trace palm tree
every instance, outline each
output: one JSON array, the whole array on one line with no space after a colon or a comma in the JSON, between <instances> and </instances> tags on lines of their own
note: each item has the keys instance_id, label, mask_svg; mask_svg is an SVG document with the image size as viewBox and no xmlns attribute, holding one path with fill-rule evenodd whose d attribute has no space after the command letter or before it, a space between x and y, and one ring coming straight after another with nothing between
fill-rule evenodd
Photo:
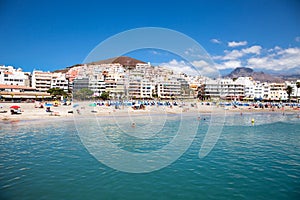
<instances>
[{"instance_id":1,"label":"palm tree","mask_svg":"<svg viewBox=\"0 0 300 200\"><path fill-rule=\"evenodd\" d=\"M293 88L289 85L288 87L287 85L286 91L288 95L289 103L290 101L290 97L293 90Z\"/></svg>"},{"instance_id":2,"label":"palm tree","mask_svg":"<svg viewBox=\"0 0 300 200\"><path fill-rule=\"evenodd\" d=\"M298 91L299 87L300 89L300 82L296 82L297 91L296 93L296 97L297 99Z\"/></svg>"}]
</instances>

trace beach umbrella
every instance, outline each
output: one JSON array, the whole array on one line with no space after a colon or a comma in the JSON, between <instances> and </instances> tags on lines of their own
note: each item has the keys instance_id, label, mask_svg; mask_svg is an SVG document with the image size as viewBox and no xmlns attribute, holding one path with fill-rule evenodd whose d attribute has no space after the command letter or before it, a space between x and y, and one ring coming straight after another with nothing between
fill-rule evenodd
<instances>
[{"instance_id":1,"label":"beach umbrella","mask_svg":"<svg viewBox=\"0 0 300 200\"><path fill-rule=\"evenodd\" d=\"M79 106L79 104L75 104L74 103L73 108L75 108Z\"/></svg>"},{"instance_id":2,"label":"beach umbrella","mask_svg":"<svg viewBox=\"0 0 300 200\"><path fill-rule=\"evenodd\" d=\"M91 103L90 105L89 103L89 106L94 107L96 107L96 104L95 103Z\"/></svg>"},{"instance_id":3,"label":"beach umbrella","mask_svg":"<svg viewBox=\"0 0 300 200\"><path fill-rule=\"evenodd\" d=\"M46 102L45 107L50 107L54 104L48 103L47 103Z\"/></svg>"},{"instance_id":4,"label":"beach umbrella","mask_svg":"<svg viewBox=\"0 0 300 200\"><path fill-rule=\"evenodd\" d=\"M59 105L59 101L55 100L57 101L54 101L54 105L58 106Z\"/></svg>"},{"instance_id":5,"label":"beach umbrella","mask_svg":"<svg viewBox=\"0 0 300 200\"><path fill-rule=\"evenodd\" d=\"M21 107L17 105L14 105L9 108L14 109L19 109Z\"/></svg>"}]
</instances>

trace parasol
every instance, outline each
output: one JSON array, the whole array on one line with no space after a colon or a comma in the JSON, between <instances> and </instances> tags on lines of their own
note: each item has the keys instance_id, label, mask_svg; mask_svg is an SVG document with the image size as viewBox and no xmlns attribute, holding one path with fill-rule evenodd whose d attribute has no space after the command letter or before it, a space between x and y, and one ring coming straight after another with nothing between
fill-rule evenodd
<instances>
[{"instance_id":1,"label":"parasol","mask_svg":"<svg viewBox=\"0 0 300 200\"><path fill-rule=\"evenodd\" d=\"M21 107L17 105L14 105L9 108L14 109L19 109Z\"/></svg>"}]
</instances>

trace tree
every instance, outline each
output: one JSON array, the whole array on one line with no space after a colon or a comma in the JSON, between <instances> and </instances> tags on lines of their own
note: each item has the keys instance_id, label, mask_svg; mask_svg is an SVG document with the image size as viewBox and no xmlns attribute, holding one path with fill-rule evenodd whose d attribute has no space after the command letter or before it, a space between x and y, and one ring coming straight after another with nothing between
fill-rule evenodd
<instances>
[{"instance_id":1,"label":"tree","mask_svg":"<svg viewBox=\"0 0 300 200\"><path fill-rule=\"evenodd\" d=\"M47 91L49 93L54 97L58 97L62 96L66 97L67 95L67 94L63 89L59 88L52 88Z\"/></svg>"},{"instance_id":2,"label":"tree","mask_svg":"<svg viewBox=\"0 0 300 200\"><path fill-rule=\"evenodd\" d=\"M108 100L109 98L109 92L105 92L105 91L101 93L100 98L103 100Z\"/></svg>"},{"instance_id":3,"label":"tree","mask_svg":"<svg viewBox=\"0 0 300 200\"><path fill-rule=\"evenodd\" d=\"M296 97L297 99L298 91L299 87L300 89L300 82L296 82L297 91L296 93Z\"/></svg>"},{"instance_id":4,"label":"tree","mask_svg":"<svg viewBox=\"0 0 300 200\"><path fill-rule=\"evenodd\" d=\"M90 98L93 94L94 92L91 90L87 88L83 88L79 90L74 93L74 96L73 94L74 99L77 99L82 100Z\"/></svg>"},{"instance_id":5,"label":"tree","mask_svg":"<svg viewBox=\"0 0 300 200\"><path fill-rule=\"evenodd\" d=\"M289 101L290 101L291 94L293 90L293 88L289 85L288 87L287 85L286 92L287 92Z\"/></svg>"}]
</instances>

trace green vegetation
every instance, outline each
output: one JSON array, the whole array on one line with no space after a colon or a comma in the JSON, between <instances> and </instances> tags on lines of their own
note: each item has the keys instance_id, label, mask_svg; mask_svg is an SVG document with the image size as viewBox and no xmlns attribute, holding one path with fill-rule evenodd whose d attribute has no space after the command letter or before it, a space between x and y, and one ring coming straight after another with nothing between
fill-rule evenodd
<instances>
[{"instance_id":1,"label":"green vegetation","mask_svg":"<svg viewBox=\"0 0 300 200\"><path fill-rule=\"evenodd\" d=\"M300 82L296 82L297 91L296 94L296 98L298 94L298 90L300 87Z\"/></svg>"},{"instance_id":2,"label":"green vegetation","mask_svg":"<svg viewBox=\"0 0 300 200\"><path fill-rule=\"evenodd\" d=\"M101 99L104 100L108 100L109 98L109 92L102 92L102 94L100 96Z\"/></svg>"},{"instance_id":3,"label":"green vegetation","mask_svg":"<svg viewBox=\"0 0 300 200\"><path fill-rule=\"evenodd\" d=\"M67 97L67 94L63 89L59 88L52 88L47 91L47 92L51 94L52 96L57 98L58 97L62 97L60 96Z\"/></svg>"},{"instance_id":4,"label":"green vegetation","mask_svg":"<svg viewBox=\"0 0 300 200\"><path fill-rule=\"evenodd\" d=\"M83 100L91 98L91 96L92 96L94 92L91 90L87 88L84 88L80 89L81 90L75 92L73 97L76 99L81 100Z\"/></svg>"},{"instance_id":5,"label":"green vegetation","mask_svg":"<svg viewBox=\"0 0 300 200\"><path fill-rule=\"evenodd\" d=\"M293 91L293 88L291 86L287 86L286 91L287 92L289 101L290 101L290 98Z\"/></svg>"}]
</instances>

